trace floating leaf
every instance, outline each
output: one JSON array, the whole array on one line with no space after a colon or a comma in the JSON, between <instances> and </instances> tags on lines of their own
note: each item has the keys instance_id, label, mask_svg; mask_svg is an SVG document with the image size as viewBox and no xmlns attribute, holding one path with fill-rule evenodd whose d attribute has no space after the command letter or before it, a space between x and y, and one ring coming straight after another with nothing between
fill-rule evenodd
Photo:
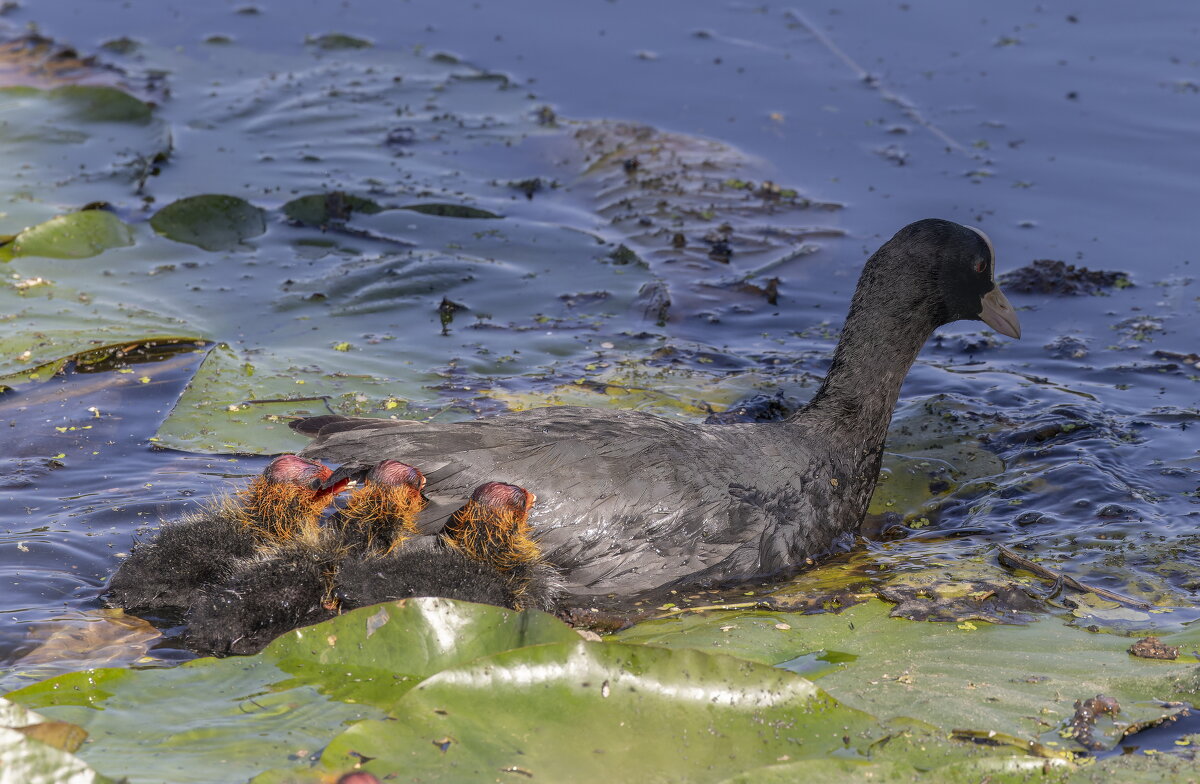
<instances>
[{"instance_id":1,"label":"floating leaf","mask_svg":"<svg viewBox=\"0 0 1200 784\"><path fill-rule=\"evenodd\" d=\"M244 240L264 234L266 228L264 214L261 209L238 197L214 194L189 197L178 200L161 209L149 220L155 231L171 240L197 246L210 251L235 250Z\"/></svg>"},{"instance_id":2,"label":"floating leaf","mask_svg":"<svg viewBox=\"0 0 1200 784\"><path fill-rule=\"evenodd\" d=\"M882 720L906 716L944 728L1002 732L1033 740L1048 732L1055 741L1058 726L1072 717L1074 701L1105 693L1119 700L1124 720L1141 720L1167 715L1178 710L1159 701L1176 697L1187 700L1200 688L1200 670L1194 663L1147 662L1128 655L1129 639L1065 626L1054 618L1022 626L1000 626L977 621L971 631L952 623L915 622L890 617L892 606L873 600L836 614L796 615L773 613L715 613L643 623L616 636L620 639L659 645L708 648L724 638L720 625L738 624L737 654L811 672L821 686L844 704L871 712ZM836 667L814 668L808 656L815 652L838 652ZM785 636L773 628L781 619L793 628Z\"/></svg>"},{"instance_id":3,"label":"floating leaf","mask_svg":"<svg viewBox=\"0 0 1200 784\"><path fill-rule=\"evenodd\" d=\"M445 203L429 203L403 206L399 208L424 214L442 217L476 219L498 219L503 217L489 211L469 206Z\"/></svg>"},{"instance_id":4,"label":"floating leaf","mask_svg":"<svg viewBox=\"0 0 1200 784\"><path fill-rule=\"evenodd\" d=\"M328 193L311 195L298 198L286 203L282 208L285 215L289 220L308 226L319 227L334 223L347 221L353 213L374 214L381 212L383 208L376 202L341 192L336 191Z\"/></svg>"},{"instance_id":5,"label":"floating leaf","mask_svg":"<svg viewBox=\"0 0 1200 784\"><path fill-rule=\"evenodd\" d=\"M321 756L321 767L331 774L360 766L382 778L395 770L424 781L489 780L501 772L548 781L710 781L780 759L820 759L856 753L878 732L870 716L842 707L802 677L727 657L638 646L577 641L512 650L440 672L403 696L391 711L393 719L362 721L332 741ZM289 780L282 772L259 777L258 782Z\"/></svg>"},{"instance_id":6,"label":"floating leaf","mask_svg":"<svg viewBox=\"0 0 1200 784\"><path fill-rule=\"evenodd\" d=\"M74 118L84 122L115 122L141 124L149 123L152 117L152 110L146 103L117 88L105 86L79 85L65 85L49 91L49 97L68 106Z\"/></svg>"},{"instance_id":7,"label":"floating leaf","mask_svg":"<svg viewBox=\"0 0 1200 784\"><path fill-rule=\"evenodd\" d=\"M330 33L317 36L310 36L306 39L307 43L320 49L333 51L371 48L373 44L368 40L341 33Z\"/></svg>"},{"instance_id":8,"label":"floating leaf","mask_svg":"<svg viewBox=\"0 0 1200 784\"><path fill-rule=\"evenodd\" d=\"M82 750L83 757L101 770L139 782L236 782L268 768L292 764L299 750L303 760L352 722L385 716L383 711L424 678L444 668L458 666L482 656L512 648L578 639L574 631L549 615L436 599L416 599L359 609L322 624L290 632L253 657L199 660L173 669L131 670L108 668L64 675L15 691L8 696L22 705L39 706L52 718L78 723L93 739Z\"/></svg>"},{"instance_id":9,"label":"floating leaf","mask_svg":"<svg viewBox=\"0 0 1200 784\"><path fill-rule=\"evenodd\" d=\"M575 405L588 407L642 410L662 415L681 415L702 418L714 408L723 408L770 382L756 372L730 373L719 375L673 366L650 366L638 360L616 361L612 367L595 367L581 375L572 383L561 384L550 389L511 390L498 386L487 389L487 395L506 404L510 409L516 411L551 405Z\"/></svg>"},{"instance_id":10,"label":"floating leaf","mask_svg":"<svg viewBox=\"0 0 1200 784\"><path fill-rule=\"evenodd\" d=\"M88 734L79 727L65 722L51 721L6 699L0 698L0 779L6 784L35 784L55 782L68 782L72 784L103 784L112 780L101 776L72 754Z\"/></svg>"},{"instance_id":11,"label":"floating leaf","mask_svg":"<svg viewBox=\"0 0 1200 784\"><path fill-rule=\"evenodd\" d=\"M93 257L111 248L128 247L134 244L133 229L111 213L101 210L87 210L57 217L23 231L2 251L10 257L29 256L69 259L76 259Z\"/></svg>"}]
</instances>

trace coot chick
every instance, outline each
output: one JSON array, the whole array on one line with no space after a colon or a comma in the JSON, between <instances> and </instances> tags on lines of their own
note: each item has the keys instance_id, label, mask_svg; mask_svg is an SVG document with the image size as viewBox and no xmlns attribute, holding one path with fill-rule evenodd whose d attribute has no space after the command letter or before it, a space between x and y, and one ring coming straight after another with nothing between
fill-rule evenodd
<instances>
[{"instance_id":1,"label":"coot chick","mask_svg":"<svg viewBox=\"0 0 1200 784\"><path fill-rule=\"evenodd\" d=\"M704 583L769 575L796 568L849 540L860 525L877 478L888 425L906 374L932 331L957 319L980 319L1002 335L1020 337L1019 319L994 281L995 257L991 242L980 230L930 218L903 228L865 262L826 381L807 405L781 422L700 425L638 412L565 407L535 409L461 423L435 423L327 416L297 420L291 427L315 440L300 454L337 461L392 458L424 466L428 482L424 492L431 502L418 521L422 528L436 524L470 488L500 473L523 486L536 488L542 501L529 517L547 559L562 569L569 591L578 594L643 591L673 584Z\"/></svg>"},{"instance_id":2,"label":"coot chick","mask_svg":"<svg viewBox=\"0 0 1200 784\"><path fill-rule=\"evenodd\" d=\"M439 535L439 540L448 547L475 561L491 564L506 578L511 594L510 606L520 609L531 608L552 610L562 589L562 581L558 570L543 558L540 547L534 540L528 517L537 497L519 486L498 482L488 482L476 489L467 503L452 514Z\"/></svg>"},{"instance_id":3,"label":"coot chick","mask_svg":"<svg viewBox=\"0 0 1200 784\"><path fill-rule=\"evenodd\" d=\"M187 614L184 639L188 647L204 655L255 654L275 638L293 629L330 619L337 614L338 604L333 595L333 578L340 555L335 534L326 529L314 540L296 540L269 547L248 558L240 558L232 563L229 576L220 582L206 586L196 594Z\"/></svg>"},{"instance_id":4,"label":"coot chick","mask_svg":"<svg viewBox=\"0 0 1200 784\"><path fill-rule=\"evenodd\" d=\"M558 571L542 561L537 546L528 537L527 515L534 497L521 488L494 482L479 487L438 536L421 536L414 521L424 502L419 493L426 480L416 468L390 460L371 469L363 488L354 494L342 514L347 540L356 544L338 567L335 592L344 609L415 596L435 596L517 608L552 609L558 594ZM385 506L397 512L392 518L372 515L368 526L355 517L356 513ZM364 547L361 531L390 529L391 539L376 536ZM357 495L367 493L393 498L356 504Z\"/></svg>"},{"instance_id":5,"label":"coot chick","mask_svg":"<svg viewBox=\"0 0 1200 784\"><path fill-rule=\"evenodd\" d=\"M361 478L362 486L350 495L347 505L338 515L341 526L342 544L351 554L377 556L385 555L409 539L421 535L415 524L417 515L426 503L420 494L427 480L418 469L395 460L385 460L369 468ZM346 472L340 468L333 476L340 476Z\"/></svg>"},{"instance_id":6,"label":"coot chick","mask_svg":"<svg viewBox=\"0 0 1200 784\"><path fill-rule=\"evenodd\" d=\"M284 455L273 459L247 489L215 502L213 506L164 526L154 540L137 542L108 585L107 597L109 604L131 610L154 610L189 607L203 587L230 579L238 559L249 557L278 534L289 540L317 525L321 514L341 487L322 488L322 483L331 476L331 470L317 462L292 455Z\"/></svg>"}]
</instances>

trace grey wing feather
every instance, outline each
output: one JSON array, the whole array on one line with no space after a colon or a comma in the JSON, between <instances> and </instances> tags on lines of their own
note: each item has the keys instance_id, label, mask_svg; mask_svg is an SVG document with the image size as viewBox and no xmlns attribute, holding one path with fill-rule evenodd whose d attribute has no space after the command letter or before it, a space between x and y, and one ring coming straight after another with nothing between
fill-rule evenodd
<instances>
[{"instance_id":1,"label":"grey wing feather","mask_svg":"<svg viewBox=\"0 0 1200 784\"><path fill-rule=\"evenodd\" d=\"M773 538L799 500L785 478L796 455L793 449L786 460L773 437L764 438L763 426L724 425L704 427L641 413L563 407L514 413L481 420L451 424L369 419L337 419L321 428L302 455L339 462L396 459L417 466L427 476L426 495L431 501L418 522L423 532L434 532L480 483L504 480L521 486L538 496L530 518L546 556L564 571L571 591L582 593L655 587L695 573L717 577L763 573L762 555L772 562L785 561L791 545ZM744 466L730 465L729 454L757 454L754 476L748 476Z\"/></svg>"}]
</instances>

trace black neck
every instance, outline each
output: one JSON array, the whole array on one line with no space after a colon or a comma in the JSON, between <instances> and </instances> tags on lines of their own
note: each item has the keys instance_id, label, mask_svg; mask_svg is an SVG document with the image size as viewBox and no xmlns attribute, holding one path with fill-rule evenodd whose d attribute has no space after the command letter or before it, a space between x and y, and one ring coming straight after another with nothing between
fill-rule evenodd
<instances>
[{"instance_id":1,"label":"black neck","mask_svg":"<svg viewBox=\"0 0 1200 784\"><path fill-rule=\"evenodd\" d=\"M802 418L805 423L847 438L847 445L874 448L882 445L906 375L933 329L929 320L863 307L857 295L835 352L834 360L822 385L809 404L793 415L792 420Z\"/></svg>"}]
</instances>

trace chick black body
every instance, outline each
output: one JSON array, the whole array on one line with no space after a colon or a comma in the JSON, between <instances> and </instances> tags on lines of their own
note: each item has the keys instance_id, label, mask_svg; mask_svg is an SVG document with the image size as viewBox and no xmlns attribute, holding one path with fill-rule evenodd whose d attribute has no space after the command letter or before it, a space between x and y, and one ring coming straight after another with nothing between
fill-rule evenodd
<instances>
[{"instance_id":1,"label":"chick black body","mask_svg":"<svg viewBox=\"0 0 1200 784\"><path fill-rule=\"evenodd\" d=\"M364 482L329 525L278 541L258 542L251 554L229 560L220 579L209 581L189 598L185 644L200 653L218 655L255 653L282 633L333 617L338 612L381 602L420 596L435 596L516 608L553 609L560 590L556 570L544 561L528 534L527 515L535 497L518 487L492 482L479 487L438 536L422 536L413 523L424 502L420 494L425 479L419 470L396 461L385 461L370 468L340 469L324 481L335 485L351 474Z\"/></svg>"},{"instance_id":2,"label":"chick black body","mask_svg":"<svg viewBox=\"0 0 1200 784\"><path fill-rule=\"evenodd\" d=\"M270 542L274 531L311 529L337 491L320 487L332 472L317 462L286 454L273 460L245 491L215 503L212 507L164 526L154 540L138 542L106 587L109 604L131 610L183 609L191 606L205 588L231 580L241 560L251 558L260 547Z\"/></svg>"},{"instance_id":3,"label":"chick black body","mask_svg":"<svg viewBox=\"0 0 1200 784\"><path fill-rule=\"evenodd\" d=\"M255 654L277 637L293 629L327 620L337 614L336 605L331 596L331 582L338 552L330 547L296 543L288 543L234 563L229 576L220 582L208 585L194 597L186 617L185 643L194 650L207 655Z\"/></svg>"}]
</instances>

